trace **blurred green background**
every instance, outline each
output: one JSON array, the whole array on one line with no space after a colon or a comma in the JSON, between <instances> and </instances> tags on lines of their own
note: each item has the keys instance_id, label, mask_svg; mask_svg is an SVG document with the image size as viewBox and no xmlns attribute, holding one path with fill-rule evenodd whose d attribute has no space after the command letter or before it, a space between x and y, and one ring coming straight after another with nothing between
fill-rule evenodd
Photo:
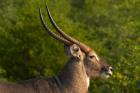
<instances>
[{"instance_id":1,"label":"blurred green background","mask_svg":"<svg viewBox=\"0 0 140 93\"><path fill-rule=\"evenodd\" d=\"M140 0L0 0L0 81L12 81L23 80L45 76L49 76L56 75L61 69L64 65L68 58L64 55L63 45L50 37L45 31L41 24L38 13L39 6L42 8L45 19L50 28L54 30L50 24L47 15L45 8L46 1L53 17L57 23L65 32L79 40L91 46L96 51L98 55L102 58L114 68L114 73L112 77L107 80L96 79L91 81L90 93L140 93Z\"/></svg>"}]
</instances>

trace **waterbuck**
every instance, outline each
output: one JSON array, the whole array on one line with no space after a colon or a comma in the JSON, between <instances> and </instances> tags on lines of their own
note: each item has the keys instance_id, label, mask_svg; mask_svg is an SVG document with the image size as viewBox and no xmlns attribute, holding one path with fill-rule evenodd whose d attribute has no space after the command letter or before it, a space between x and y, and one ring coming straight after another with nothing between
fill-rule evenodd
<instances>
[{"instance_id":1,"label":"waterbuck","mask_svg":"<svg viewBox=\"0 0 140 93\"><path fill-rule=\"evenodd\" d=\"M53 19L47 6L46 4L46 7L47 11L50 21L56 30L59 34L59 35L56 34L49 29L44 20L42 14L41 9L39 9L39 14L41 22L48 34L57 40L64 44L65 48L64 46L65 51L69 58L68 61L64 67L61 71L58 76L51 77L49 78L33 79L26 81L14 83L0 83L0 93L87 93L90 81L91 78L95 78L100 76L106 78L107 78L112 75L112 67L111 67L107 64L102 62L93 49L92 49L86 45L71 37L65 33L58 27Z\"/></svg>"}]
</instances>

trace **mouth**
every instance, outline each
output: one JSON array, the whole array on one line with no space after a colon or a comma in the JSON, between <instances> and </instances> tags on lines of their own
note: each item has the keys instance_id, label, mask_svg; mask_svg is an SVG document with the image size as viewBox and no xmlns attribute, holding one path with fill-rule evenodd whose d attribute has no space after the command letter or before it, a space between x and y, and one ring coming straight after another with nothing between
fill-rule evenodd
<instances>
[{"instance_id":1,"label":"mouth","mask_svg":"<svg viewBox=\"0 0 140 93\"><path fill-rule=\"evenodd\" d=\"M110 70L109 72L105 72L101 73L101 77L104 79L107 79L112 76L112 72Z\"/></svg>"},{"instance_id":2,"label":"mouth","mask_svg":"<svg viewBox=\"0 0 140 93\"><path fill-rule=\"evenodd\" d=\"M112 76L112 72L108 72L104 74L107 74L105 75Z\"/></svg>"}]
</instances>

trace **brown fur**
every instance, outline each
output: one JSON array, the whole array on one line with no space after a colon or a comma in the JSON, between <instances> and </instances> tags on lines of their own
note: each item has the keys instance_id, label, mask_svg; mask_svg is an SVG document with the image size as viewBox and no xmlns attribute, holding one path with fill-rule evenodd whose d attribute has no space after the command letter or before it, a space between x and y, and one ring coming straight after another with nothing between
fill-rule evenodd
<instances>
[{"instance_id":1,"label":"brown fur","mask_svg":"<svg viewBox=\"0 0 140 93\"><path fill-rule=\"evenodd\" d=\"M13 83L0 83L0 93L86 93L88 90L86 80L86 76L87 78L85 67L84 68L83 55L79 48L78 54L76 51L76 55L80 56L80 59L74 57L73 54L68 54L71 55L69 60L58 76L49 78L35 79L30 80L21 82Z\"/></svg>"}]
</instances>

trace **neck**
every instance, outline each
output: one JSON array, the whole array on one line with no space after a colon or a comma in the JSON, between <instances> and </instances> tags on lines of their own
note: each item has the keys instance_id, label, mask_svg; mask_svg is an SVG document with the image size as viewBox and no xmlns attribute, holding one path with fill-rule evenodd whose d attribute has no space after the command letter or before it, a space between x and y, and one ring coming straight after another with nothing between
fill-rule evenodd
<instances>
[{"instance_id":1,"label":"neck","mask_svg":"<svg viewBox=\"0 0 140 93\"><path fill-rule=\"evenodd\" d=\"M85 68L83 62L84 61L77 61L73 59L70 59L67 64L66 64L64 68L58 77L59 78L61 83L65 90L66 89L69 91L74 91L71 93L86 93L88 91L89 83L89 78L86 74Z\"/></svg>"},{"instance_id":2,"label":"neck","mask_svg":"<svg viewBox=\"0 0 140 93\"><path fill-rule=\"evenodd\" d=\"M90 79L87 75L87 90L89 88L90 84Z\"/></svg>"}]
</instances>

